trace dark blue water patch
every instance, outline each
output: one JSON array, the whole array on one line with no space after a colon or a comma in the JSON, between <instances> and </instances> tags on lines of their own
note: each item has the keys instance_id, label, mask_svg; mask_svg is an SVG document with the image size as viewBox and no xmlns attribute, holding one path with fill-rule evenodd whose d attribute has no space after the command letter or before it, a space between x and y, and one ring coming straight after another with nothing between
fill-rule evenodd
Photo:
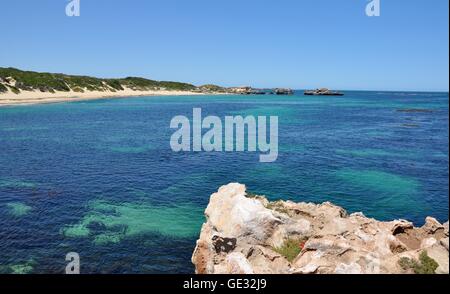
<instances>
[{"instance_id":1,"label":"dark blue water patch","mask_svg":"<svg viewBox=\"0 0 450 294\"><path fill-rule=\"evenodd\" d=\"M293 96L216 96L148 97L112 99L20 107L0 108L0 223L5 224L0 227L0 272L29 273L62 273L65 267L65 255L72 251L80 253L83 273L191 273L193 269L190 260L210 196L219 186L232 182L245 183L250 191L263 194L272 200L281 199L316 202L330 201L342 206L350 212L363 211L366 215L384 220L407 218L420 225L429 214L443 221L448 220L448 93L347 92L345 97L303 97L300 92ZM279 156L276 162L268 164L259 163L258 153L240 152L186 152L174 153L170 148L170 120L177 115L192 117L193 107L202 107L203 116L250 115L279 115ZM426 109L426 112L398 112L405 109Z\"/></svg>"}]
</instances>

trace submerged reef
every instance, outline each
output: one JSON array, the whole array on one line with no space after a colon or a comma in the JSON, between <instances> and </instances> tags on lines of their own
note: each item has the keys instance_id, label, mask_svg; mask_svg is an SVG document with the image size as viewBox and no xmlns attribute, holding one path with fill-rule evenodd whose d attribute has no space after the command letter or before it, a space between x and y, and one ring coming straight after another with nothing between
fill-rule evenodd
<instances>
[{"instance_id":1,"label":"submerged reef","mask_svg":"<svg viewBox=\"0 0 450 294\"><path fill-rule=\"evenodd\" d=\"M63 228L62 233L65 237L72 238L92 238L93 243L99 245L122 242L125 238L148 234L158 234L166 236L183 238L194 237L197 233L202 221L201 211L192 205L162 206L151 205L147 203L114 203L96 200L91 202L88 206L88 211L84 217L77 223Z\"/></svg>"}]
</instances>

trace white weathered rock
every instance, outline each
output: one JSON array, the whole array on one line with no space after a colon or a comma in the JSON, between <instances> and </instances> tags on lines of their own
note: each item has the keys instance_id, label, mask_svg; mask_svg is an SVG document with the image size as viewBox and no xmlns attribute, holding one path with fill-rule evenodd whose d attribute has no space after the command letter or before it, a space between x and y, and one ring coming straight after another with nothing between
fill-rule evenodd
<instances>
[{"instance_id":1,"label":"white weathered rock","mask_svg":"<svg viewBox=\"0 0 450 294\"><path fill-rule=\"evenodd\" d=\"M413 223L405 220L396 220L388 223L391 225L391 233L394 235L401 233L414 228Z\"/></svg>"},{"instance_id":2,"label":"white weathered rock","mask_svg":"<svg viewBox=\"0 0 450 294\"><path fill-rule=\"evenodd\" d=\"M364 216L363 212L356 212L354 213L353 213L349 216L356 217L360 217L365 218L365 214Z\"/></svg>"},{"instance_id":3,"label":"white weathered rock","mask_svg":"<svg viewBox=\"0 0 450 294\"><path fill-rule=\"evenodd\" d=\"M448 273L448 222L443 225L433 218L427 218L425 225L421 228L415 228L412 223L405 220L397 220L389 222L382 222L366 217L361 213L347 214L345 210L328 202L323 204L303 203L296 203L289 201L279 201L271 203L263 197L246 198L246 186L234 183L224 186L211 196L210 202L205 212L207 220L203 226L192 259L197 273L270 274L290 273L301 274L360 274L387 274L408 272L399 266L400 257L406 257L417 260L423 250L440 265L436 273ZM291 262L273 249L283 246L288 239L299 240L299 255Z\"/></svg>"},{"instance_id":4,"label":"white weathered rock","mask_svg":"<svg viewBox=\"0 0 450 294\"><path fill-rule=\"evenodd\" d=\"M226 237L231 236L235 238L247 236L259 241L263 241L269 237L272 233L277 224L281 223L281 220L275 217L271 211L265 208L261 202L255 199L250 199L245 196L245 186L238 184L231 184L226 186L221 187L218 192L212 195L208 206L205 213L212 227L216 230L218 234Z\"/></svg>"},{"instance_id":5,"label":"white weathered rock","mask_svg":"<svg viewBox=\"0 0 450 294\"><path fill-rule=\"evenodd\" d=\"M362 274L362 269L360 265L356 263L347 264L341 263L336 266L334 274Z\"/></svg>"},{"instance_id":6,"label":"white weathered rock","mask_svg":"<svg viewBox=\"0 0 450 294\"><path fill-rule=\"evenodd\" d=\"M233 274L254 274L253 268L252 267L246 258L242 253L236 253L236 252L228 255L225 260L226 260L227 269L226 273Z\"/></svg>"},{"instance_id":7,"label":"white weathered rock","mask_svg":"<svg viewBox=\"0 0 450 294\"><path fill-rule=\"evenodd\" d=\"M319 267L319 265L312 263L306 265L305 266L298 269L292 272L292 273L297 274L312 274L316 273Z\"/></svg>"},{"instance_id":8,"label":"white weathered rock","mask_svg":"<svg viewBox=\"0 0 450 294\"><path fill-rule=\"evenodd\" d=\"M449 253L447 249L440 245L436 244L431 247L432 248L427 248L426 251L429 257L430 257L436 261L439 265L439 266L436 271L437 274L449 274Z\"/></svg>"},{"instance_id":9,"label":"white weathered rock","mask_svg":"<svg viewBox=\"0 0 450 294\"><path fill-rule=\"evenodd\" d=\"M440 243L443 247L447 249L448 252L449 248L449 237L445 237L447 238L442 238L440 241Z\"/></svg>"},{"instance_id":10,"label":"white weathered rock","mask_svg":"<svg viewBox=\"0 0 450 294\"><path fill-rule=\"evenodd\" d=\"M425 238L427 239L422 240L420 247L421 249L425 249L429 247L431 247L436 244L437 244L437 240L435 238L431 237L429 238Z\"/></svg>"},{"instance_id":11,"label":"white weathered rock","mask_svg":"<svg viewBox=\"0 0 450 294\"><path fill-rule=\"evenodd\" d=\"M444 229L444 233L448 238L449 234L449 221L447 221L447 222L443 224Z\"/></svg>"},{"instance_id":12,"label":"white weathered rock","mask_svg":"<svg viewBox=\"0 0 450 294\"><path fill-rule=\"evenodd\" d=\"M429 217L427 217L425 221L425 223L422 229L429 234L434 234L437 230L442 229L444 229L444 226L438 222L435 218Z\"/></svg>"},{"instance_id":13,"label":"white weathered rock","mask_svg":"<svg viewBox=\"0 0 450 294\"><path fill-rule=\"evenodd\" d=\"M260 246L252 246L246 254L248 260L252 266L255 274L281 274L288 273L287 271L289 268L289 263L284 257L270 249Z\"/></svg>"}]
</instances>

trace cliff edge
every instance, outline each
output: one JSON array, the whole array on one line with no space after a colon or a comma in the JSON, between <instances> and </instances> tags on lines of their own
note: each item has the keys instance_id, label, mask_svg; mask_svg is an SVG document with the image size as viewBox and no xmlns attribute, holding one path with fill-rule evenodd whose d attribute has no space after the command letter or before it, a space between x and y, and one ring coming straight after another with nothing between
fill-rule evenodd
<instances>
[{"instance_id":1,"label":"cliff edge","mask_svg":"<svg viewBox=\"0 0 450 294\"><path fill-rule=\"evenodd\" d=\"M384 222L365 217L362 213L349 214L342 208L327 202L322 204L296 203L289 201L269 202L265 197L247 194L245 185L233 183L222 187L212 195L205 213L207 220L202 227L201 233L192 257L192 261L198 274L358 274L434 273L449 274L449 223L441 224L434 218L428 217L424 226L417 228L410 222L403 220Z\"/></svg>"}]
</instances>

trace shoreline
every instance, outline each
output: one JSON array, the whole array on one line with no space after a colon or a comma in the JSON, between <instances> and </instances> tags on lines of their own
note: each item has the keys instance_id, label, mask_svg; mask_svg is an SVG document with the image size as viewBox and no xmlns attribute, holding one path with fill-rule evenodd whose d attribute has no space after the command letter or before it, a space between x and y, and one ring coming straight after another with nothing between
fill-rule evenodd
<instances>
[{"instance_id":1,"label":"shoreline","mask_svg":"<svg viewBox=\"0 0 450 294\"><path fill-rule=\"evenodd\" d=\"M10 91L9 92L0 94L0 107L15 106L25 106L41 104L87 101L113 98L122 99L130 97L157 96L192 96L215 95L229 95L230 93L211 92L211 93L187 91L164 90L137 91L129 89L124 89L126 90L113 92L114 91L91 91L82 93L73 91L69 92L57 92L53 93L34 91L23 91L18 94L16 94Z\"/></svg>"}]
</instances>

